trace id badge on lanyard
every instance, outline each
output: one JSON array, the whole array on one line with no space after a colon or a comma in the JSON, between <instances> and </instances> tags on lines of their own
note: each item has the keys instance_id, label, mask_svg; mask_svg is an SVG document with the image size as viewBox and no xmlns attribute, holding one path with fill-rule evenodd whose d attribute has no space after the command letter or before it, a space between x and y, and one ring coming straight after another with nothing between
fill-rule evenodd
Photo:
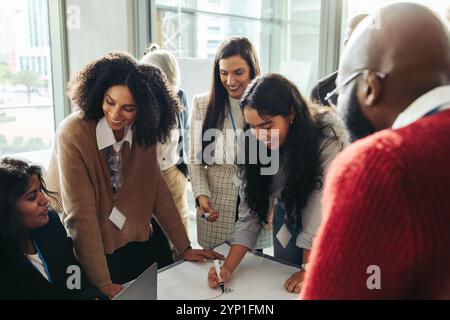
<instances>
[{"instance_id":1,"label":"id badge on lanyard","mask_svg":"<svg viewBox=\"0 0 450 320\"><path fill-rule=\"evenodd\" d=\"M112 189L113 193L113 208L111 213L109 219L119 230L123 230L126 220L125 216L117 207L117 194L118 190L122 187L123 183L122 172L121 174L122 166L122 156L120 152L113 154L112 147L108 147L108 166L110 174L111 184Z\"/></svg>"}]
</instances>

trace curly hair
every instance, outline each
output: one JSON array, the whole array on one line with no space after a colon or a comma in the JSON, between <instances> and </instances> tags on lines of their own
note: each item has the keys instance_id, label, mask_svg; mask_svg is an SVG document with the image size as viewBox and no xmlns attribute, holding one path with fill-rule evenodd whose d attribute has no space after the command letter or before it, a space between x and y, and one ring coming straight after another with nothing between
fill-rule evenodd
<instances>
[{"instance_id":1,"label":"curly hair","mask_svg":"<svg viewBox=\"0 0 450 320\"><path fill-rule=\"evenodd\" d=\"M18 200L26 191L31 177L36 176L40 182L42 191L48 196L52 198L52 193L47 190L43 178L43 173L41 167L29 164L21 160L9 158L0 159L0 252L1 256L9 261L9 265L15 268L20 268L24 263L25 236L28 231L21 225L17 219L16 205Z\"/></svg>"},{"instance_id":2,"label":"curly hair","mask_svg":"<svg viewBox=\"0 0 450 320\"><path fill-rule=\"evenodd\" d=\"M180 109L179 102L175 94L171 89L166 77L161 70L153 66L141 64L129 54L121 52L111 52L105 56L89 63L69 82L68 95L74 105L81 110L85 119L98 121L104 117L102 106L105 93L111 86L122 85L127 86L136 102L137 110L137 116L133 126L137 143L146 148L152 146L158 142L165 142L169 136L170 131L176 124L176 114Z\"/></svg>"},{"instance_id":3,"label":"curly hair","mask_svg":"<svg viewBox=\"0 0 450 320\"><path fill-rule=\"evenodd\" d=\"M289 129L286 141L280 149L280 154L284 155L284 161L287 179L286 183L281 195L283 203L288 214L289 221L300 229L302 212L312 192L321 188L323 183L323 172L320 157L322 150L331 142L338 139L334 129L322 119L331 109L310 104L301 94L295 85L281 75L275 74L267 74L254 80L248 87L241 101L241 109L248 107L255 109L261 117L268 117L279 116L288 117L290 112L294 112L295 118ZM240 166L240 175L245 184L245 199L254 215L258 217L261 224L266 224L268 220L270 186L274 175L261 175L261 169L267 166L260 163L258 150L258 160L256 164L252 164L246 159L245 163ZM246 158L250 156L249 144L244 144ZM248 124L244 131L250 130ZM324 145L324 139L329 139ZM259 144L260 149L263 144Z\"/></svg>"}]
</instances>

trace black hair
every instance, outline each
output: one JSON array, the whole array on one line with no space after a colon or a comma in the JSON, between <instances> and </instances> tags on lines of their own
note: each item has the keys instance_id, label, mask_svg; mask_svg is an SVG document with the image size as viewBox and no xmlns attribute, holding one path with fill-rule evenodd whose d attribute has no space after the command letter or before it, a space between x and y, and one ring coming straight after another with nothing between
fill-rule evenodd
<instances>
[{"instance_id":1,"label":"black hair","mask_svg":"<svg viewBox=\"0 0 450 320\"><path fill-rule=\"evenodd\" d=\"M286 172L287 180L281 196L291 223L296 224L300 230L302 212L312 192L321 188L323 183L322 164L320 158L321 152L324 147L323 142L325 138L337 140L336 134L333 128L322 120L328 112L332 112L330 108L315 106L305 99L294 84L279 74L267 74L254 80L248 87L241 101L241 109L248 107L255 109L261 117L281 116L286 117L293 113L294 119L291 125L285 142L279 151L285 156ZM246 200L254 215L258 216L262 224L267 223L268 219L270 187L274 175L262 175L261 170L264 166L260 160L258 151L258 160L256 164L252 164L246 159L245 164L240 165L240 175L245 183L245 190ZM249 148L250 144L245 144L245 155L248 157L250 152ZM245 130L249 129L248 124ZM327 135L327 131L332 133Z\"/></svg>"},{"instance_id":2,"label":"black hair","mask_svg":"<svg viewBox=\"0 0 450 320\"><path fill-rule=\"evenodd\" d=\"M43 172L41 167L33 165L21 160L10 158L4 158L0 160L0 255L9 262L5 265L14 268L10 271L24 266L24 254L27 243L25 239L29 230L25 229L20 223L17 218L16 204L19 199L27 190L30 180L33 176L37 177L41 185L42 192L51 198L53 194L46 189L43 177Z\"/></svg>"}]
</instances>

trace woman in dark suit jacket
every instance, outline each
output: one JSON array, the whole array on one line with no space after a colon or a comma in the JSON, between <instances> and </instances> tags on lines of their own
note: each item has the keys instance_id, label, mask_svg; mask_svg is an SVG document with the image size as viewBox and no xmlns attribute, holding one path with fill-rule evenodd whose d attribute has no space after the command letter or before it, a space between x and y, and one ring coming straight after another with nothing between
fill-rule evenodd
<instances>
[{"instance_id":1,"label":"woman in dark suit jacket","mask_svg":"<svg viewBox=\"0 0 450 320\"><path fill-rule=\"evenodd\" d=\"M72 239L67 234L56 213L48 210L48 202L45 196L47 192L42 180L42 172L40 167L29 165L23 161L6 158L0 161L0 299L85 299L104 298L99 290L91 286L74 256Z\"/></svg>"}]
</instances>

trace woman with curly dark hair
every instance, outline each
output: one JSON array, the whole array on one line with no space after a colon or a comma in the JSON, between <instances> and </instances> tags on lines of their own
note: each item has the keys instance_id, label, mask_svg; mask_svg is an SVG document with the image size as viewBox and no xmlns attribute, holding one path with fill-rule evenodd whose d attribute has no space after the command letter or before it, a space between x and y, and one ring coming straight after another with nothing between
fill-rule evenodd
<instances>
[{"instance_id":1,"label":"woman with curly dark hair","mask_svg":"<svg viewBox=\"0 0 450 320\"><path fill-rule=\"evenodd\" d=\"M153 213L172 242L179 255L188 260L202 261L206 258L216 257L215 253L192 249L171 194L162 176L156 157L156 143L167 139L170 130L175 124L178 100L168 85L166 78L158 68L139 64L130 54L114 52L90 63L81 70L69 84L69 96L78 110L62 122L58 129L48 174L46 180L48 188L56 193L56 201L52 201L52 206L58 211L64 213L64 221L74 240L77 256L93 284L110 297L117 295L123 289L122 284L134 279L155 261L162 267L173 262L169 244L158 224L152 219Z\"/></svg>"},{"instance_id":2,"label":"woman with curly dark hair","mask_svg":"<svg viewBox=\"0 0 450 320\"><path fill-rule=\"evenodd\" d=\"M42 170L39 166L31 165L24 161L10 158L0 159L0 300L7 299L26 299L90 299L102 297L101 293L91 285L80 268L74 256L72 239L67 237L67 234L57 214L49 209L47 196L51 196L45 187ZM75 270L79 271L79 282L70 280ZM72 284L73 288L69 288L67 284Z\"/></svg>"},{"instance_id":3,"label":"woman with curly dark hair","mask_svg":"<svg viewBox=\"0 0 450 320\"><path fill-rule=\"evenodd\" d=\"M247 251L254 248L257 237L264 225L271 224L273 229L274 257L302 268L288 279L283 286L290 292L299 293L313 244L321 219L320 204L324 175L330 163L347 143L347 136L342 122L336 113L330 108L321 108L307 102L295 85L281 75L267 74L256 79L249 86L241 101L241 105L250 133L246 136L257 140L242 144L245 148L245 164L241 165L241 178L243 182L240 189L241 202L239 208L239 218L234 231L229 240L232 246L221 272L222 280L227 282ZM218 287L214 270L210 271L208 278L210 287ZM270 164L261 158L260 148L270 151ZM275 163L279 165L272 172L264 170Z\"/></svg>"}]
</instances>

